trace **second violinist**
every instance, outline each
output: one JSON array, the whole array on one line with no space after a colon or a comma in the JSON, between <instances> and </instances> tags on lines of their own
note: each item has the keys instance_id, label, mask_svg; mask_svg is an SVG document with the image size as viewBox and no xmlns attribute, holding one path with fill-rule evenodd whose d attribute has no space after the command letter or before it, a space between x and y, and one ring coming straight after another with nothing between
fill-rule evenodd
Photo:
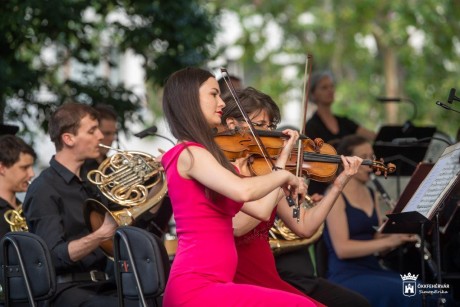
<instances>
[{"instance_id":1,"label":"second violinist","mask_svg":"<svg viewBox=\"0 0 460 307\"><path fill-rule=\"evenodd\" d=\"M325 304L329 306L369 306L367 300L359 294L331 283L324 279L306 276L303 281L309 285L302 285L298 288L310 288L310 291L300 291L281 279L276 269L275 262L268 240L268 231L274 225L275 214L292 230L301 237L309 237L313 235L324 221L333 204L349 180L358 170L363 160L357 157L341 157L345 169L336 178L329 193L319 201L318 205L310 209L301 207L299 224L293 216L293 211L281 192L272 193L255 202L276 204L269 219L262 222L240 211L233 219L234 234L238 253L238 264L234 282L239 283L252 284L265 287L282 290L310 297L318 301L317 305ZM261 130L274 130L280 119L280 112L278 106L269 96L249 87L243 90L237 90L236 93L242 105L254 127ZM221 130L238 128L245 129L247 125L232 96L226 95L223 99L227 105L223 110ZM234 164L243 176L252 176L248 164L249 154L235 160ZM284 167L293 146L292 141L287 141L276 161L276 166ZM297 137L297 132L292 130L284 130L283 132L286 136ZM317 201L321 197L316 197Z\"/></svg>"}]
</instances>

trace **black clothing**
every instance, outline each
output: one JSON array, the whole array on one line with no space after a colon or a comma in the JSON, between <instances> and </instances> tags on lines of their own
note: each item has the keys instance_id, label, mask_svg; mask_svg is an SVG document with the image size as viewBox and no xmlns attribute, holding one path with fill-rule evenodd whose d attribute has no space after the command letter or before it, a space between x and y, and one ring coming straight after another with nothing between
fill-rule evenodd
<instances>
[{"instance_id":1,"label":"black clothing","mask_svg":"<svg viewBox=\"0 0 460 307\"><path fill-rule=\"evenodd\" d=\"M141 228L156 235L158 238L163 238L165 234L169 231L169 222L172 216L172 208L171 201L168 194L166 194L162 201L156 206L160 206L157 212L153 213L153 214L148 211L139 216L139 218L135 220L134 226Z\"/></svg>"},{"instance_id":2,"label":"black clothing","mask_svg":"<svg viewBox=\"0 0 460 307\"><path fill-rule=\"evenodd\" d=\"M312 298L330 307L338 306L367 307L371 306L369 302L361 295L355 292L330 282L324 278L316 278L307 245L297 250L282 254L275 257L276 264L278 272L282 279L289 283Z\"/></svg>"},{"instance_id":3,"label":"black clothing","mask_svg":"<svg viewBox=\"0 0 460 307\"><path fill-rule=\"evenodd\" d=\"M106 204L100 192L93 185L86 181L86 172L82 167L81 174L81 179L53 158L50 162L50 167L46 169L33 181L28 190L24 202L23 207L29 231L42 237L48 246L58 277L67 276L71 273L79 273L88 272L92 270L103 271L108 267L113 268L107 258L99 248L80 260L75 262L70 259L68 248L69 242L84 237L90 233L84 221L83 208L85 200L89 198L94 198ZM91 306L93 300L103 300L106 306L116 306L118 302L116 295L116 285L113 280L96 282L90 281L78 281L58 283L57 292L51 302L57 306ZM108 273L113 276L113 271Z\"/></svg>"},{"instance_id":4,"label":"black clothing","mask_svg":"<svg viewBox=\"0 0 460 307\"><path fill-rule=\"evenodd\" d=\"M354 122L346 117L343 117L334 115L338 122L339 130L338 134L334 134L329 131L317 113L316 111L311 118L307 121L306 128L306 132L309 137L313 139L318 138L322 139L327 143L331 141L337 141L345 136L356 133L359 125ZM308 188L308 194L312 195L313 193L323 194L328 187L328 183L317 182L315 181L310 181Z\"/></svg>"},{"instance_id":5,"label":"black clothing","mask_svg":"<svg viewBox=\"0 0 460 307\"><path fill-rule=\"evenodd\" d=\"M0 198L0 238L4 236L6 233L10 232L10 226L6 221L4 217L4 215L6 212L7 211L13 209L7 201L2 198ZM16 203L20 203L18 199Z\"/></svg>"},{"instance_id":6,"label":"black clothing","mask_svg":"<svg viewBox=\"0 0 460 307\"><path fill-rule=\"evenodd\" d=\"M100 164L96 159L86 159L84 163L82 168L83 168L89 172L89 171L98 169L98 168ZM104 159L106 158L105 156Z\"/></svg>"},{"instance_id":7,"label":"black clothing","mask_svg":"<svg viewBox=\"0 0 460 307\"><path fill-rule=\"evenodd\" d=\"M358 124L348 118L335 115L333 116L338 120L339 131L336 135L329 131L317 113L316 111L311 118L307 121L306 126L306 132L309 137L313 139L316 138L322 138L325 142L329 142L332 140L340 139L346 136L351 134L355 134L359 126Z\"/></svg>"},{"instance_id":8,"label":"black clothing","mask_svg":"<svg viewBox=\"0 0 460 307\"><path fill-rule=\"evenodd\" d=\"M46 169L33 181L28 190L24 202L23 209L30 232L34 233L42 237L49 247L55 266L57 274L95 270L104 270L107 260L101 250L97 249L80 261L74 262L69 258L68 247L69 242L85 236L90 233L85 223L82 209L86 199L91 198L100 199L95 187L86 181L86 172L82 169L81 176L82 180L58 162L53 157L50 162L50 167Z\"/></svg>"}]
</instances>

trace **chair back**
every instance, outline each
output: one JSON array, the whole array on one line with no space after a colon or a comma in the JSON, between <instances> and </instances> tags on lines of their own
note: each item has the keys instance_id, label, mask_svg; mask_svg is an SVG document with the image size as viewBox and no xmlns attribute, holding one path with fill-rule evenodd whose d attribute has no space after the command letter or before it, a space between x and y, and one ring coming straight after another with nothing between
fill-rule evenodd
<instances>
[{"instance_id":1,"label":"chair back","mask_svg":"<svg viewBox=\"0 0 460 307\"><path fill-rule=\"evenodd\" d=\"M38 236L32 233L26 232L9 232L2 238L0 247L1 281L3 288L6 307L15 302L29 302L29 306L35 306L35 301L42 301L51 298L54 294L56 290L56 278L54 268L48 248L45 242Z\"/></svg>"},{"instance_id":2,"label":"chair back","mask_svg":"<svg viewBox=\"0 0 460 307\"><path fill-rule=\"evenodd\" d=\"M122 226L117 229L114 238L114 248L115 274L117 285L119 301L120 306L123 306L123 298L132 299L138 299L143 306L146 306L145 298L155 298L161 295L164 291L169 274L170 264L166 250L161 240L155 235L140 228L132 226Z\"/></svg>"}]
</instances>

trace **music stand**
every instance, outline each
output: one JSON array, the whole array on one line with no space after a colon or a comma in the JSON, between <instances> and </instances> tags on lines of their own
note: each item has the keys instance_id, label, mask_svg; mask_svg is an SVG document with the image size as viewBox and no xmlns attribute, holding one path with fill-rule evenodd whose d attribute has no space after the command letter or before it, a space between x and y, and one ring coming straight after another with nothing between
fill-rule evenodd
<instances>
[{"instance_id":1,"label":"music stand","mask_svg":"<svg viewBox=\"0 0 460 307\"><path fill-rule=\"evenodd\" d=\"M448 199L455 195L460 194L459 190L460 182L460 142L447 148L439 159L426 176L400 212L388 215L388 219L381 229L382 233L420 233L422 252L424 248L425 225L434 222L434 238L436 250L437 278L437 282L441 284L440 242L439 238L440 226L441 228L439 217L441 212L446 209L446 205L449 204ZM422 277L425 281L425 273L422 253ZM440 295L440 303L444 299ZM423 301L425 305L425 296L423 296Z\"/></svg>"},{"instance_id":2,"label":"music stand","mask_svg":"<svg viewBox=\"0 0 460 307\"><path fill-rule=\"evenodd\" d=\"M385 163L391 162L396 164L397 170L393 175L398 176L410 176L414 171L418 163L423 161L429 146L432 137L436 131L436 127L418 127L412 126L410 123L402 126L383 126L379 131L373 145L374 152L377 157L384 157ZM396 141L399 139L414 140L415 142L408 144L402 144Z\"/></svg>"},{"instance_id":3,"label":"music stand","mask_svg":"<svg viewBox=\"0 0 460 307\"><path fill-rule=\"evenodd\" d=\"M435 165L432 163L428 163L422 162L417 165L415 170L412 175L404 190L400 195L397 202L392 211L392 214L401 213L401 212L412 197L415 192L422 182L426 177L433 167Z\"/></svg>"}]
</instances>

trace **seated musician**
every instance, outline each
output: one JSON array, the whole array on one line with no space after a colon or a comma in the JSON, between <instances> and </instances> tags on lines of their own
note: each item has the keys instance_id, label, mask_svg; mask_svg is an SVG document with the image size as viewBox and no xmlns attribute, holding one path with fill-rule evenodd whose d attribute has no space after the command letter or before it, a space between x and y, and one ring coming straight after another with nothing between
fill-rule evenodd
<instances>
[{"instance_id":1,"label":"seated musician","mask_svg":"<svg viewBox=\"0 0 460 307\"><path fill-rule=\"evenodd\" d=\"M324 221L335 200L346 184L357 171L361 162L361 158L353 157L341 157L346 169L335 180L330 194L323 198L317 206L308 210L301 205L299 215L299 223L293 216L293 211L280 191L276 191L255 202L263 203L278 204L264 223L242 212L238 213L233 220L234 232L238 255L238 266L236 275L234 279L235 283L248 283L286 291L310 297L329 306L369 306L368 302L361 296L324 280L317 283L317 291L312 291L308 293L302 292L281 279L276 270L274 258L268 240L268 233L273 224L276 213L296 234L302 237L309 237L313 235ZM256 129L272 130L280 120L280 111L275 102L268 96L252 88L247 88L243 90L237 90L237 95ZM234 100L230 95L225 95L223 98L227 106L223 109L222 124L228 129L243 128L247 126ZM294 145L288 140L276 162L276 166L284 166ZM234 162L243 176L251 176L248 157L238 159ZM296 132L292 130L286 130L282 132L287 136L292 136ZM324 291L327 295L315 295Z\"/></svg>"},{"instance_id":2,"label":"seated musician","mask_svg":"<svg viewBox=\"0 0 460 307\"><path fill-rule=\"evenodd\" d=\"M167 229L167 224L172 215L172 211L169 197L166 196L162 201L160 205L155 206L136 219L135 226L146 230L153 233L159 237L163 236ZM118 116L115 110L111 105L105 104L98 104L93 107L98 112L99 124L99 129L104 137L99 143L108 147L112 147L113 143L117 141L118 133ZM98 157L94 159L87 159L84 164L84 168L89 171L97 168L108 158L109 148L104 147L100 147Z\"/></svg>"},{"instance_id":3,"label":"seated musician","mask_svg":"<svg viewBox=\"0 0 460 307\"><path fill-rule=\"evenodd\" d=\"M371 169L362 165L357 174L352 178L339 197L328 216L326 226L323 235L328 251L328 277L330 281L335 282L366 297L373 306L422 306L421 295L411 296L404 296L402 290L402 282L400 274L382 268L379 264L378 259L375 254L393 249L407 242L412 242L416 240L415 236L404 234L394 234L384 235L376 232L375 228L381 224L382 219L374 191L366 185L370 178ZM367 139L358 135L350 135L343 138L338 145L337 152L344 155L355 155L365 159L373 158L373 148ZM384 289L375 286L380 284Z\"/></svg>"},{"instance_id":4,"label":"seated musician","mask_svg":"<svg viewBox=\"0 0 460 307\"><path fill-rule=\"evenodd\" d=\"M26 143L19 137L12 135L4 135L0 137L0 238L11 230L26 230L25 220L21 213L21 202L16 198L16 193L25 192L29 186L31 180L34 176L33 164L36 158L36 154L32 147ZM13 227L6 219L10 222L14 224Z\"/></svg>"},{"instance_id":5,"label":"seated musician","mask_svg":"<svg viewBox=\"0 0 460 307\"><path fill-rule=\"evenodd\" d=\"M86 199L91 198L102 200L96 188L87 181L86 171L82 166L86 159L96 159L100 154L100 149L98 145L104 137L98 127L98 114L91 106L75 103L65 103L56 110L52 115L49 122L49 131L50 137L56 148L56 154L51 158L49 167L43 171L31 185L24 200L24 210L29 230L43 238L49 248L54 263L57 276L57 291L50 304L56 306L115 306L119 303L116 294L116 285L114 280L108 280L108 275L113 272L105 272L108 259L98 247L101 242L112 238L117 226L116 222L107 214L101 227L94 232L90 233L85 223L83 215L83 207ZM137 305L138 302L128 301L129 304Z\"/></svg>"}]
</instances>

